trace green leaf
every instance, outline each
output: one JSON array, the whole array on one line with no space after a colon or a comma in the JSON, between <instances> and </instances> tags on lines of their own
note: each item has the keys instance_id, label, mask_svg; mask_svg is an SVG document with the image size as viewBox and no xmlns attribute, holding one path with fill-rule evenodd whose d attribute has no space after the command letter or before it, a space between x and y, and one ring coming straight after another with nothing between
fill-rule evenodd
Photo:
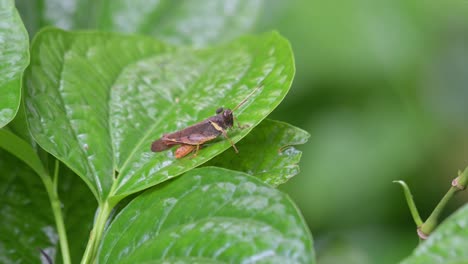
<instances>
[{"instance_id":1,"label":"green leaf","mask_svg":"<svg viewBox=\"0 0 468 264\"><path fill-rule=\"evenodd\" d=\"M201 150L195 158L175 159L172 151L154 153L150 151L151 142L159 138L164 134L178 130L212 116L219 106L233 108L255 89L255 93L234 113L242 124L249 125L248 129L230 131L229 136L235 143L242 138L277 106L288 92L294 73L294 67L292 53L288 42L278 34L274 32L255 37L245 37L226 45L202 50L178 49L159 42L151 38L100 33L70 33L55 29L49 29L39 33L32 46L31 66L27 72L25 98L30 129L33 136L40 146L58 158L84 179L98 200L102 201L110 194L121 198L159 183L178 175L203 163L229 148L231 144L226 140L221 140Z\"/></svg>"},{"instance_id":2,"label":"green leaf","mask_svg":"<svg viewBox=\"0 0 468 264\"><path fill-rule=\"evenodd\" d=\"M96 29L115 32L140 33L151 35L173 44L185 44L198 46L229 41L253 30L265 2L264 0L240 0L220 1L216 0L178 1L165 0L161 1L133 0L107 0L103 1L73 0L67 1L43 0L39 6L36 1L24 0L17 0L19 9L25 18L31 36L42 27L51 25L65 29Z\"/></svg>"},{"instance_id":3,"label":"green leaf","mask_svg":"<svg viewBox=\"0 0 468 264\"><path fill-rule=\"evenodd\" d=\"M216 166L245 172L258 178L271 185L276 186L284 183L300 172L298 164L302 153L292 146L306 143L310 136L307 132L303 130L283 122L266 119L261 123L249 134L236 145L240 153L238 154L228 150L207 163L208 166Z\"/></svg>"},{"instance_id":4,"label":"green leaf","mask_svg":"<svg viewBox=\"0 0 468 264\"><path fill-rule=\"evenodd\" d=\"M37 152L37 145L36 143L30 134L29 129L27 125L26 114L24 106L24 102L22 102L14 119L8 124L7 128L23 140L29 143L29 145L35 149Z\"/></svg>"},{"instance_id":5,"label":"green leaf","mask_svg":"<svg viewBox=\"0 0 468 264\"><path fill-rule=\"evenodd\" d=\"M169 0L161 1L133 0L106 0L104 4L103 11L99 18L98 25L99 29L132 33L137 32L152 35L167 42L177 44L186 44L198 46L229 41L252 30L263 6L263 0L237 0L225 1L213 0L191 1L173 1Z\"/></svg>"},{"instance_id":6,"label":"green leaf","mask_svg":"<svg viewBox=\"0 0 468 264\"><path fill-rule=\"evenodd\" d=\"M146 263L168 260L172 263L207 263L280 263L315 263L311 237L305 222L294 204L286 195L254 178L244 173L213 167L192 170L175 180L147 191L135 199L118 214L105 233L98 258L98 263Z\"/></svg>"},{"instance_id":7,"label":"green leaf","mask_svg":"<svg viewBox=\"0 0 468 264\"><path fill-rule=\"evenodd\" d=\"M9 123L15 116L20 104L21 88L21 81L24 69L28 66L29 60L29 41L28 36L20 17L15 7L13 0L0 0L0 14L1 18L0 29L0 128Z\"/></svg>"},{"instance_id":8,"label":"green leaf","mask_svg":"<svg viewBox=\"0 0 468 264\"><path fill-rule=\"evenodd\" d=\"M0 147L13 154L24 162L38 174L43 177L47 177L48 175L39 157L29 143L28 143L10 131L6 129L0 129Z\"/></svg>"},{"instance_id":9,"label":"green leaf","mask_svg":"<svg viewBox=\"0 0 468 264\"><path fill-rule=\"evenodd\" d=\"M53 259L58 250L57 245L58 236L55 229L54 221L49 201L48 196L40 179L34 172L13 156L0 149L0 216L1 214L0 226L0 263L17 263L21 261L24 263L40 263L41 256L40 249Z\"/></svg>"},{"instance_id":10,"label":"green leaf","mask_svg":"<svg viewBox=\"0 0 468 264\"><path fill-rule=\"evenodd\" d=\"M465 205L442 223L437 228L429 237L428 239L418 246L411 256L404 260L401 264L417 264L432 263L449 264L468 263L468 254L467 250L468 244L468 205Z\"/></svg>"}]
</instances>

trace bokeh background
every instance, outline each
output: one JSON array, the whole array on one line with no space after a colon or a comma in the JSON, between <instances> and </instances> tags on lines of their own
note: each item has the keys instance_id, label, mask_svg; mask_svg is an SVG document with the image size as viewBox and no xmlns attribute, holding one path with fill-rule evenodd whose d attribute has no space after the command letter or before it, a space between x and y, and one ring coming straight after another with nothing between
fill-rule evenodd
<instances>
[{"instance_id":1,"label":"bokeh background","mask_svg":"<svg viewBox=\"0 0 468 264\"><path fill-rule=\"evenodd\" d=\"M392 184L392 180L404 179L411 188L421 215L425 219L449 187L458 170L468 166L468 5L468 1L362 0L304 0L282 1L270 1L262 16L258 31L276 29L290 40L295 54L297 71L294 83L290 93L282 105L273 113L272 118L283 120L305 129L312 135L309 142L302 147L301 173L281 188L297 202L308 223L314 238L319 263L395 263L409 255L418 243L414 225L399 185ZM446 217L468 199L467 192L457 195L445 212Z\"/></svg>"}]
</instances>

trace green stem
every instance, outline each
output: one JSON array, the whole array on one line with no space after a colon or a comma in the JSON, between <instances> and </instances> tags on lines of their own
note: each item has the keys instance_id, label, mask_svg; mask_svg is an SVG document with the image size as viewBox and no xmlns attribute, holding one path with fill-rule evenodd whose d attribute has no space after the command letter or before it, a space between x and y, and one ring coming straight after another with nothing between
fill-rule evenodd
<instances>
[{"instance_id":1,"label":"green stem","mask_svg":"<svg viewBox=\"0 0 468 264\"><path fill-rule=\"evenodd\" d=\"M107 220L115 204L111 204L107 201L100 204L98 208L98 214L92 230L90 236L86 249L81 262L82 264L93 263L95 262L95 259L100 242L102 235L104 231Z\"/></svg>"},{"instance_id":2,"label":"green stem","mask_svg":"<svg viewBox=\"0 0 468 264\"><path fill-rule=\"evenodd\" d=\"M55 161L54 175L53 178L53 184L54 192L58 193L58 180L59 172L60 162L57 158Z\"/></svg>"},{"instance_id":3,"label":"green stem","mask_svg":"<svg viewBox=\"0 0 468 264\"><path fill-rule=\"evenodd\" d=\"M35 150L26 142L11 132L5 129L0 129L0 147L3 148L21 160L30 167L38 174L46 189L55 219L63 261L64 264L70 264L71 262L66 231L61 210L61 205L56 186L57 186L58 172L58 161L56 162L56 166L54 174L54 183L50 176L46 171Z\"/></svg>"},{"instance_id":4,"label":"green stem","mask_svg":"<svg viewBox=\"0 0 468 264\"><path fill-rule=\"evenodd\" d=\"M54 216L56 224L57 231L59 235L59 241L62 255L63 263L66 264L70 264L71 260L69 251L67 235L66 234L66 230L63 219L62 212L61 203L58 194L54 188L54 184L50 177L45 177L45 181L44 184L46 188L49 198Z\"/></svg>"},{"instance_id":5,"label":"green stem","mask_svg":"<svg viewBox=\"0 0 468 264\"><path fill-rule=\"evenodd\" d=\"M423 222L420 216L414 201L413 197L409 188L405 182L400 180L398 181L392 181L401 185L404 191L405 197L409 208L416 225L418 228L422 226L423 224Z\"/></svg>"},{"instance_id":6,"label":"green stem","mask_svg":"<svg viewBox=\"0 0 468 264\"><path fill-rule=\"evenodd\" d=\"M435 228L438 222L438 220L443 210L447 204L448 202L453 196L457 190L457 189L453 187L452 186L437 205L433 211L424 223L420 228L420 229L423 233L427 235L431 233Z\"/></svg>"},{"instance_id":7,"label":"green stem","mask_svg":"<svg viewBox=\"0 0 468 264\"><path fill-rule=\"evenodd\" d=\"M428 218L420 228L421 232L426 235L429 235L435 228L438 222L440 215L450 199L459 191L463 190L466 186L468 179L468 166L463 173L459 173L459 176L452 182L452 186L437 205L431 214Z\"/></svg>"},{"instance_id":8,"label":"green stem","mask_svg":"<svg viewBox=\"0 0 468 264\"><path fill-rule=\"evenodd\" d=\"M409 188L404 181L394 181L394 183L400 184L403 188L408 205L414 220L418 228L418 234L421 239L426 239L429 234L434 230L438 223L439 218L443 210L446 206L449 201L457 192L465 189L467 185L468 181L468 166L463 173L459 173L458 177L452 181L452 186L439 202L431 214L424 223L422 222L413 199Z\"/></svg>"}]
</instances>

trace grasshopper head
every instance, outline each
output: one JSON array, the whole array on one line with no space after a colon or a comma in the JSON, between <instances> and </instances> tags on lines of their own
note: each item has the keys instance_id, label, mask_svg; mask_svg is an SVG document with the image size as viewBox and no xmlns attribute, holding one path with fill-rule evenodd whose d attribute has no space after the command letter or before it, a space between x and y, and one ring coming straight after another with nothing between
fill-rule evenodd
<instances>
[{"instance_id":1,"label":"grasshopper head","mask_svg":"<svg viewBox=\"0 0 468 264\"><path fill-rule=\"evenodd\" d=\"M234 119L233 116L233 111L230 109L226 109L222 107L221 107L216 110L216 114L217 114L215 118L216 121L215 122L223 128L225 129L230 128L233 126Z\"/></svg>"},{"instance_id":2,"label":"grasshopper head","mask_svg":"<svg viewBox=\"0 0 468 264\"><path fill-rule=\"evenodd\" d=\"M222 112L222 116L224 123L226 126L227 127L232 127L234 122L233 113L231 109L224 109Z\"/></svg>"}]
</instances>

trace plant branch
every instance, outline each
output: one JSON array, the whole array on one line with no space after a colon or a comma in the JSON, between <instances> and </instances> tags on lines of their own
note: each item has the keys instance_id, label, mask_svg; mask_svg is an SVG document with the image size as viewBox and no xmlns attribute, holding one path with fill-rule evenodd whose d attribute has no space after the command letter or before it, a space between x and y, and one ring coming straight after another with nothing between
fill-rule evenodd
<instances>
[{"instance_id":1,"label":"plant branch","mask_svg":"<svg viewBox=\"0 0 468 264\"><path fill-rule=\"evenodd\" d=\"M440 216L442 212L449 200L453 197L455 193L465 189L468 181L468 166L463 173L459 172L459 176L454 180L452 181L452 185L448 191L437 205L431 214L428 218L420 228L420 230L423 234L428 235L434 230L438 222Z\"/></svg>"},{"instance_id":2,"label":"plant branch","mask_svg":"<svg viewBox=\"0 0 468 264\"><path fill-rule=\"evenodd\" d=\"M85 252L81 261L82 264L93 263L95 259L99 246L102 235L104 231L107 220L115 204L111 204L107 201L100 204L98 208L98 213L94 223L93 228L91 232Z\"/></svg>"},{"instance_id":3,"label":"plant branch","mask_svg":"<svg viewBox=\"0 0 468 264\"><path fill-rule=\"evenodd\" d=\"M458 192L465 189L467 185L468 181L468 166L463 173L459 172L457 178L452 181L452 185L450 188L437 205L432 212L425 222L422 222L409 188L404 181L394 181L402 186L405 194L406 200L413 218L415 222L417 227L418 235L421 239L426 239L430 233L434 230L438 223L439 218L443 210L446 206L450 199Z\"/></svg>"}]
</instances>

